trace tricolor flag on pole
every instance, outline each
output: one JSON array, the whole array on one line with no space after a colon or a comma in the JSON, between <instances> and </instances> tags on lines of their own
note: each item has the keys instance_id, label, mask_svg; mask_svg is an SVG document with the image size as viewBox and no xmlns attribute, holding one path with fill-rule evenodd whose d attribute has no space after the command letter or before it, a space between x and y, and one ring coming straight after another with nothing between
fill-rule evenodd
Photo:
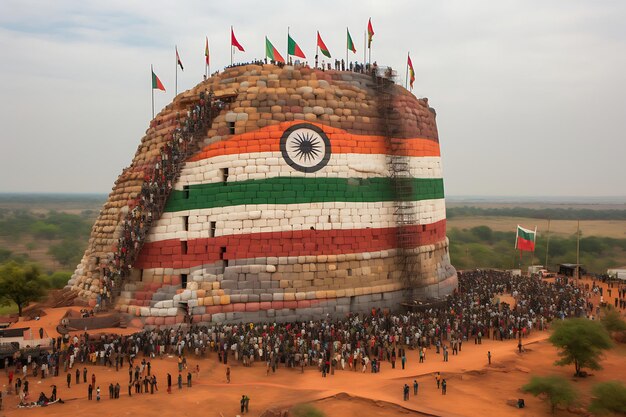
<instances>
[{"instance_id":1,"label":"tricolor flag on pole","mask_svg":"<svg viewBox=\"0 0 626 417\"><path fill-rule=\"evenodd\" d=\"M305 55L293 38L288 34L288 54L291 55L303 58L306 58Z\"/></svg>"},{"instance_id":2,"label":"tricolor flag on pole","mask_svg":"<svg viewBox=\"0 0 626 417\"><path fill-rule=\"evenodd\" d=\"M205 54L205 63L207 67L210 65L210 55L209 50L208 35L206 38L204 56Z\"/></svg>"},{"instance_id":3,"label":"tricolor flag on pole","mask_svg":"<svg viewBox=\"0 0 626 417\"><path fill-rule=\"evenodd\" d=\"M368 22L367 30L368 34L368 48L371 48L372 39L375 33L374 32L371 21L371 17Z\"/></svg>"},{"instance_id":4,"label":"tricolor flag on pole","mask_svg":"<svg viewBox=\"0 0 626 417\"><path fill-rule=\"evenodd\" d=\"M515 248L520 251L529 251L534 252L535 248L536 236L536 226L534 231L532 230L526 229L518 225L517 224L516 243Z\"/></svg>"},{"instance_id":5,"label":"tricolor flag on pole","mask_svg":"<svg viewBox=\"0 0 626 417\"><path fill-rule=\"evenodd\" d=\"M324 55L329 58L331 58L331 55L328 49L322 39L318 30L317 35L317 47L319 48L323 55Z\"/></svg>"},{"instance_id":6,"label":"tricolor flag on pole","mask_svg":"<svg viewBox=\"0 0 626 417\"><path fill-rule=\"evenodd\" d=\"M407 63L409 71L409 76L410 88L412 91L414 80L415 82L415 74L411 58L410 59L410 54L408 54L408 58Z\"/></svg>"},{"instance_id":7,"label":"tricolor flag on pole","mask_svg":"<svg viewBox=\"0 0 626 417\"><path fill-rule=\"evenodd\" d=\"M151 66L151 76L152 86L151 90L152 106L152 119L154 119L154 89L158 89L164 91L165 91L165 88L160 80L156 74L154 73L152 65Z\"/></svg>"},{"instance_id":8,"label":"tricolor flag on pole","mask_svg":"<svg viewBox=\"0 0 626 417\"><path fill-rule=\"evenodd\" d=\"M273 61L282 62L284 63L285 61L284 59L277 50L272 44L267 37L265 37L266 43L266 57Z\"/></svg>"},{"instance_id":9,"label":"tricolor flag on pole","mask_svg":"<svg viewBox=\"0 0 626 417\"><path fill-rule=\"evenodd\" d=\"M185 71L184 70L184 68L178 52L177 47L175 47L176 53L176 58L178 66L180 66L181 70Z\"/></svg>"},{"instance_id":10,"label":"tricolor flag on pole","mask_svg":"<svg viewBox=\"0 0 626 417\"><path fill-rule=\"evenodd\" d=\"M353 52L354 53L356 53L356 50L355 45L352 39L348 27L347 30L347 49Z\"/></svg>"},{"instance_id":11,"label":"tricolor flag on pole","mask_svg":"<svg viewBox=\"0 0 626 417\"><path fill-rule=\"evenodd\" d=\"M154 72L152 69L152 89L158 89L164 91L166 91L164 86L158 77Z\"/></svg>"}]
</instances>

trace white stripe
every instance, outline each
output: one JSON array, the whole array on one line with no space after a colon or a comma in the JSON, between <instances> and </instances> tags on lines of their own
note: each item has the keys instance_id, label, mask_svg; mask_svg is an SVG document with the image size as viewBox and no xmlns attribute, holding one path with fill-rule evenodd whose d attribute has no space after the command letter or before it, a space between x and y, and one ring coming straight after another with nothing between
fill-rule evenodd
<instances>
[{"instance_id":1,"label":"white stripe","mask_svg":"<svg viewBox=\"0 0 626 417\"><path fill-rule=\"evenodd\" d=\"M308 230L312 227L318 230L380 228L394 227L397 225L395 215L395 202L325 202L317 203L270 205L246 205L198 209L174 212L165 212L150 230L147 240L151 242L170 239L187 240L212 237L211 223L215 221L215 230L213 236L236 235L240 234ZM414 224L430 224L445 219L445 199L432 199L413 202L416 212ZM188 217L188 231L184 230L184 217Z\"/></svg>"},{"instance_id":2,"label":"white stripe","mask_svg":"<svg viewBox=\"0 0 626 417\"><path fill-rule=\"evenodd\" d=\"M222 155L191 162L186 162L182 170L181 175L174 188L181 191L184 185L191 185L223 182L223 174L220 169L228 168L228 182L270 178L275 177L350 178L390 177L389 166L389 156L382 154L333 154L325 167L314 173L305 173L295 170L286 163L280 152L263 152L228 155ZM415 178L442 178L441 157L408 157L410 165L411 176Z\"/></svg>"}]
</instances>

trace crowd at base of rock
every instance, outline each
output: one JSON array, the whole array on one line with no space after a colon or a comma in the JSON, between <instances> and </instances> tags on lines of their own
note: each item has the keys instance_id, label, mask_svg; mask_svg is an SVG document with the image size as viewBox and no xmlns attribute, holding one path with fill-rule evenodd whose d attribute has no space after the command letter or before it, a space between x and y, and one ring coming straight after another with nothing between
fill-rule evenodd
<instances>
[{"instance_id":1,"label":"crowd at base of rock","mask_svg":"<svg viewBox=\"0 0 626 417\"><path fill-rule=\"evenodd\" d=\"M420 363L432 355L431 347L446 361L450 350L454 356L461 352L463 343L481 343L483 338L502 340L519 338L521 347L521 340L533 331L546 329L552 321L569 317L592 317L600 309L591 302L593 295L603 292L598 285L577 286L574 280L559 277L552 284L537 277L514 277L505 272L477 270L459 273L459 289L448 297L444 305L424 311L390 315L376 309L369 315L351 315L342 320L321 320L306 322L224 325L205 327L180 325L176 328L142 331L130 336L110 334L91 337L86 333L80 336L58 338L53 341L52 350L37 357L16 355L12 369L8 358L5 363L10 385L25 405L28 401L28 382L32 377L67 374L68 387L75 372L76 380L87 382L87 365L93 370L100 366L114 367L119 370L129 366L129 396L134 387L136 393L158 391L156 377L150 374L150 359L168 354L178 355L179 387L182 387L182 373L187 367L187 355L205 356L213 351L224 364L235 361L247 366L260 362L269 374L281 366L293 368L317 367L323 378L340 370L377 373L382 362L388 362L392 368L405 367L407 350L418 350ZM497 300L505 293L517 301L514 307ZM96 388L95 373L92 373L92 390ZM191 387L191 372L187 371L187 383ZM51 397L43 396L51 401L57 399L56 390ZM168 373L168 386L171 390L171 377ZM626 289L620 286L617 290L622 294ZM112 398L120 397L113 389Z\"/></svg>"}]
</instances>

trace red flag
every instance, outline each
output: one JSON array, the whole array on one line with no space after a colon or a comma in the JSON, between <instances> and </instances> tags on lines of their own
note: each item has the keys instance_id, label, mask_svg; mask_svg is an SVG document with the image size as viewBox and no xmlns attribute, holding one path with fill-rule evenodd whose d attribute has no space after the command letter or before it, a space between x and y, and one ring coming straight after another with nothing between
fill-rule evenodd
<instances>
[{"instance_id":1,"label":"red flag","mask_svg":"<svg viewBox=\"0 0 626 417\"><path fill-rule=\"evenodd\" d=\"M328 49L322 39L318 30L317 35L317 45L323 54L329 58L331 58L331 55Z\"/></svg>"},{"instance_id":2,"label":"red flag","mask_svg":"<svg viewBox=\"0 0 626 417\"><path fill-rule=\"evenodd\" d=\"M177 47L175 47L176 51L176 57L177 63L184 72L184 70L183 65L178 53Z\"/></svg>"},{"instance_id":3,"label":"red flag","mask_svg":"<svg viewBox=\"0 0 626 417\"><path fill-rule=\"evenodd\" d=\"M208 41L208 37L206 37L205 50L205 61L207 66L208 66L210 61L209 46Z\"/></svg>"},{"instance_id":4,"label":"red flag","mask_svg":"<svg viewBox=\"0 0 626 417\"><path fill-rule=\"evenodd\" d=\"M234 34L232 27L231 28L231 46L238 48L241 52L244 52L244 48L243 47L237 40Z\"/></svg>"},{"instance_id":5,"label":"red flag","mask_svg":"<svg viewBox=\"0 0 626 417\"><path fill-rule=\"evenodd\" d=\"M371 17L368 22L368 28L367 26L368 36L368 48L371 48L371 44L374 33L375 34L372 26L371 19Z\"/></svg>"},{"instance_id":6,"label":"red flag","mask_svg":"<svg viewBox=\"0 0 626 417\"><path fill-rule=\"evenodd\" d=\"M411 90L413 88L413 84L415 80L415 73L413 67L413 65L409 54L408 57L407 64L409 68L410 82L410 86Z\"/></svg>"}]
</instances>

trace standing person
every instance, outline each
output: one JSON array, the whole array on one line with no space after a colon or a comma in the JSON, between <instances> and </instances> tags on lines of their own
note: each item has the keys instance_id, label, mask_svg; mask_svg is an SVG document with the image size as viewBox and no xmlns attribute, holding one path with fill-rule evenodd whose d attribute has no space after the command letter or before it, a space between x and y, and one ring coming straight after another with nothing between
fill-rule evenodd
<instances>
[{"instance_id":1,"label":"standing person","mask_svg":"<svg viewBox=\"0 0 626 417\"><path fill-rule=\"evenodd\" d=\"M167 391L170 395L171 394L172 380L171 374L169 372L167 375Z\"/></svg>"},{"instance_id":2,"label":"standing person","mask_svg":"<svg viewBox=\"0 0 626 417\"><path fill-rule=\"evenodd\" d=\"M415 379L413 382L413 388L414 396L417 396L418 392L418 387L419 385L417 381Z\"/></svg>"},{"instance_id":3,"label":"standing person","mask_svg":"<svg viewBox=\"0 0 626 417\"><path fill-rule=\"evenodd\" d=\"M91 380L92 382L92 384L95 388L96 384L96 378L95 374L92 374Z\"/></svg>"},{"instance_id":4,"label":"standing person","mask_svg":"<svg viewBox=\"0 0 626 417\"><path fill-rule=\"evenodd\" d=\"M93 385L89 384L88 387L88 400L92 400L93 398Z\"/></svg>"},{"instance_id":5,"label":"standing person","mask_svg":"<svg viewBox=\"0 0 626 417\"><path fill-rule=\"evenodd\" d=\"M83 370L83 383L87 383L87 376L88 372L86 367L84 367Z\"/></svg>"},{"instance_id":6,"label":"standing person","mask_svg":"<svg viewBox=\"0 0 626 417\"><path fill-rule=\"evenodd\" d=\"M190 372L188 372L187 377L187 387L190 388L192 387L192 376Z\"/></svg>"},{"instance_id":7,"label":"standing person","mask_svg":"<svg viewBox=\"0 0 626 417\"><path fill-rule=\"evenodd\" d=\"M100 400L100 389L99 385L96 389L96 401L99 402Z\"/></svg>"},{"instance_id":8,"label":"standing person","mask_svg":"<svg viewBox=\"0 0 626 417\"><path fill-rule=\"evenodd\" d=\"M242 415L244 413L245 405L245 395L242 395L240 402L240 411Z\"/></svg>"},{"instance_id":9,"label":"standing person","mask_svg":"<svg viewBox=\"0 0 626 417\"><path fill-rule=\"evenodd\" d=\"M244 409L245 413L248 413L249 411L249 403L250 399L246 394L244 397Z\"/></svg>"},{"instance_id":10,"label":"standing person","mask_svg":"<svg viewBox=\"0 0 626 417\"><path fill-rule=\"evenodd\" d=\"M180 372L179 371L178 378L178 388L181 389L182 389L182 376Z\"/></svg>"},{"instance_id":11,"label":"standing person","mask_svg":"<svg viewBox=\"0 0 626 417\"><path fill-rule=\"evenodd\" d=\"M491 353L489 350L487 354L488 360L488 364L491 365Z\"/></svg>"},{"instance_id":12,"label":"standing person","mask_svg":"<svg viewBox=\"0 0 626 417\"><path fill-rule=\"evenodd\" d=\"M404 350L402 347L401 352L401 359L402 367L403 371L405 369L406 361L406 355Z\"/></svg>"},{"instance_id":13,"label":"standing person","mask_svg":"<svg viewBox=\"0 0 626 417\"><path fill-rule=\"evenodd\" d=\"M77 368L75 374L75 378L76 382L74 382L78 385L80 382L80 371L77 366Z\"/></svg>"},{"instance_id":14,"label":"standing person","mask_svg":"<svg viewBox=\"0 0 626 417\"><path fill-rule=\"evenodd\" d=\"M230 367L227 367L226 371L226 375L227 383L230 383L230 378L231 374Z\"/></svg>"},{"instance_id":15,"label":"standing person","mask_svg":"<svg viewBox=\"0 0 626 417\"><path fill-rule=\"evenodd\" d=\"M67 387L70 388L72 376L70 375L72 374L68 372L67 375L66 379L67 381Z\"/></svg>"},{"instance_id":16,"label":"standing person","mask_svg":"<svg viewBox=\"0 0 626 417\"><path fill-rule=\"evenodd\" d=\"M406 384L404 384L403 391L403 399L404 401L408 401L409 399L409 386Z\"/></svg>"},{"instance_id":17,"label":"standing person","mask_svg":"<svg viewBox=\"0 0 626 417\"><path fill-rule=\"evenodd\" d=\"M441 379L441 377L440 372L437 372L437 374L435 376L436 381L437 385L437 389L440 389Z\"/></svg>"},{"instance_id":18,"label":"standing person","mask_svg":"<svg viewBox=\"0 0 626 417\"><path fill-rule=\"evenodd\" d=\"M447 383L445 379L443 379L441 383L441 385L442 395L446 395L447 391Z\"/></svg>"}]
</instances>

